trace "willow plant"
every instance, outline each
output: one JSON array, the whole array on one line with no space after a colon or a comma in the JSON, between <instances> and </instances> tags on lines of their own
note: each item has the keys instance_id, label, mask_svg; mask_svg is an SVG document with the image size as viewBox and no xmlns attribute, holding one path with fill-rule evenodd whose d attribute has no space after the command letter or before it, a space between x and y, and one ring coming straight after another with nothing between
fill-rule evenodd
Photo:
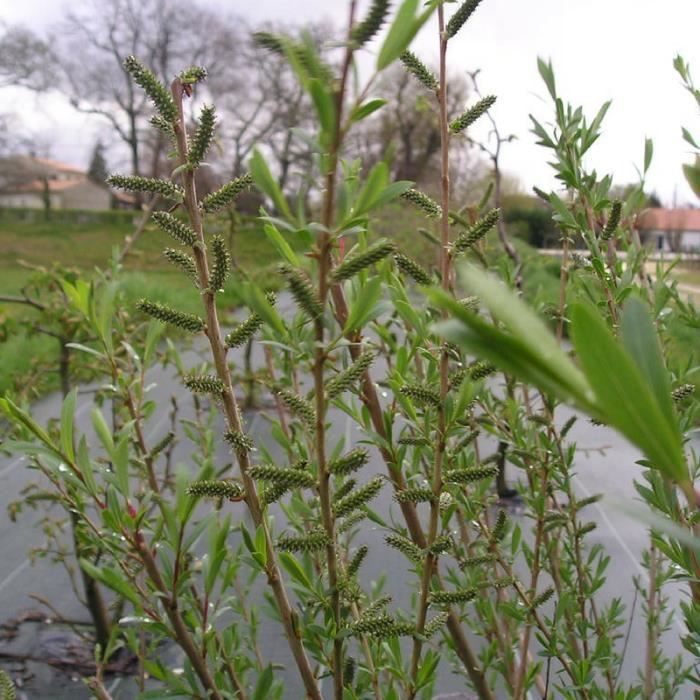
<instances>
[{"instance_id":1,"label":"willow plant","mask_svg":"<svg viewBox=\"0 0 700 700\"><path fill-rule=\"evenodd\" d=\"M609 558L602 545L588 545L597 523L589 513L600 496L579 497L573 481L577 446L570 441L576 418L559 421L558 403L566 401L637 442L650 461L642 496L689 534L694 526L694 472L683 453L682 432L692 421L686 368L664 365L656 337L669 323L661 310L670 299L681 316L696 318L694 310L661 284L657 292L642 273L643 252L633 232L634 202L612 203L609 181L582 170L581 159L597 137L605 109L589 124L557 96L552 68L541 62L540 71L559 108L556 134L534 122L540 141L553 150L572 199L547 194L565 236L557 335L560 341L570 325L580 368L564 353L544 322L518 296L480 270L493 259L488 240L501 215L485 201L454 204L450 190L449 146L490 109L496 98L483 96L450 122L447 116L448 50L468 28L480 0L452 3L404 0L390 20L389 2L375 0L362 18L352 0L337 69L326 62L309 39L256 34L259 45L286 57L315 108L313 173L318 200L310 209L289 203L260 151L253 154L247 173L200 199L195 183L219 126L216 111L207 104L188 133L184 105L207 75L203 67L188 68L167 88L134 56L124 66L155 106L152 123L172 141L175 163L170 180L113 175L111 186L157 194L173 204L152 220L171 240L165 254L191 282L202 308L195 314L145 298L137 306L146 316L206 340L208 366L180 369L183 384L195 397L199 420L184 429L198 448L189 468L176 471L165 490L160 443L151 445L146 430L156 408L147 401L144 381L130 382L113 358L112 303L83 282L65 287L70 301L91 322L112 384L123 398L127 419L111 431L99 410L92 414L100 459L91 459L87 438L76 436L73 393L65 401L58 434L49 434L8 399L2 408L41 443L20 446L41 458L62 499L75 506L88 536L103 543L104 558L81 563L88 574L114 590L132 607L100 650L92 687L104 698L103 668L119 644L127 644L141 659L140 681L145 697L147 672L172 694L216 699L282 697L285 688L270 651L257 645L257 589L264 587L268 614L283 632L305 697L321 699L327 677L334 698L428 698L438 694L447 664L480 699L525 698L531 691L568 698L631 698L682 685L691 674L681 661L661 658L664 597L650 589L643 608L649 620L647 655L639 682L621 679L629 615L620 599L602 598ZM424 86L440 125L441 165L436 199L407 182L391 182L384 161L366 173L344 157L348 133L385 105L370 94L379 74L397 60ZM233 274L227 244L207 226L248 187L257 187L271 206L260 213L260 229L281 255L278 272L295 309L286 314L275 296ZM266 362L261 374L275 406L263 439L241 412L232 371L240 347L260 342ZM400 236L376 240L372 219L383 205L400 198L426 216L436 260L413 260L402 252ZM648 565L653 582L666 583L670 562L688 574L694 598L686 607L689 649L696 649L696 551L655 525ZM385 591L386 579L368 580L366 563L389 549L404 557L413 597L402 610ZM507 461L522 473L524 520L515 520L492 492L493 481ZM232 328L222 327L215 299L227 284L236 284L248 314ZM434 20L439 62L434 74L409 47L417 31ZM371 77L361 86L352 80L356 57L387 24ZM164 638L174 641L186 658L181 674L169 668L157 653ZM158 334L154 323L143 345L128 352L144 368L152 361ZM572 232L583 235L592 253L590 265L573 269ZM350 421L360 438L350 444L333 429L339 416ZM383 533L382 552L364 540L367 519ZM638 405L648 405L643 418L659 426L659 439L640 427ZM517 279L508 256L497 263L507 280ZM219 464L217 446L226 445L236 464ZM592 297L598 309L573 304L576 295ZM616 254L618 245L629 248L626 268ZM377 506L390 489L392 506ZM463 258L473 262L460 279ZM654 326L644 308L655 308ZM632 298L641 288L645 302Z\"/></svg>"}]
</instances>

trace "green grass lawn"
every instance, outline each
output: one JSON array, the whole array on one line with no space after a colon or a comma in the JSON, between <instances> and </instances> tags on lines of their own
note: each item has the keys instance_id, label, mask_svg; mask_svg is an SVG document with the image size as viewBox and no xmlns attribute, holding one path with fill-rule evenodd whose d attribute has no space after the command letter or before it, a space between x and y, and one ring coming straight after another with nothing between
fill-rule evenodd
<instances>
[{"instance_id":1,"label":"green grass lawn","mask_svg":"<svg viewBox=\"0 0 700 700\"><path fill-rule=\"evenodd\" d=\"M62 264L90 274L96 267L107 269L113 248L123 245L125 237L133 232L136 223L129 216L109 217L102 223L68 223L60 221L16 221L0 215L0 295L18 295L33 273L26 265ZM127 304L135 303L141 297L166 302L184 311L195 313L201 310L199 294L187 278L162 256L163 248L177 245L154 225L149 225L131 249L123 264L123 287ZM36 318L36 313L22 305L0 302L0 395L23 381L33 363L38 361L48 365L56 361L58 346L56 340L43 335L28 334L22 326L11 321ZM266 288L274 288L279 282L279 276L273 270L280 256L255 221L250 218L231 234L227 220L212 220L207 229L208 234L218 233L226 239L233 254L234 263ZM427 267L434 266L438 248L417 230L429 225L421 215L410 208L394 205L386 208L381 217L371 224L371 237L387 236L395 241L401 251L414 257ZM538 310L557 304L559 284L559 262L539 255L538 251L519 239L513 238L524 262L523 275L525 296ZM683 329L678 335L675 351L682 355L689 353L697 359L698 331ZM236 287L237 275L233 273L223 294L217 296L222 312L235 307L238 302ZM700 271L696 268L678 269L677 279L700 285ZM486 239L486 255L494 262L501 251L494 231ZM45 375L46 386L38 388L40 392L55 386L55 378ZM299 247L292 234L286 238L293 247Z\"/></svg>"},{"instance_id":2,"label":"green grass lawn","mask_svg":"<svg viewBox=\"0 0 700 700\"><path fill-rule=\"evenodd\" d=\"M68 223L61 221L21 221L0 217L0 295L19 295L34 273L30 266L37 265L49 268L54 264L74 268L89 274L97 268L108 269L113 249L122 247L126 236L134 232L136 220L132 224L128 217L97 223ZM186 277L162 256L163 249L178 245L154 225L149 225L132 247L123 264L124 272L122 277L127 303L135 303L141 297L167 302L184 311L195 313L202 309L199 294ZM28 333L18 321L38 319L37 313L25 305L0 301L0 322L5 325L0 337L0 394L19 385L35 363L50 364L57 358L58 344L56 340L45 335ZM274 287L278 277L270 272L279 259L277 252L254 221L245 222L231 234L227 221L212 221L207 233L220 233L228 242L233 255L234 263L266 287ZM219 307L225 311L237 306L236 274L230 278L224 293L218 296ZM39 393L56 386L56 378L50 375L43 376L47 384L37 388Z\"/></svg>"}]
</instances>

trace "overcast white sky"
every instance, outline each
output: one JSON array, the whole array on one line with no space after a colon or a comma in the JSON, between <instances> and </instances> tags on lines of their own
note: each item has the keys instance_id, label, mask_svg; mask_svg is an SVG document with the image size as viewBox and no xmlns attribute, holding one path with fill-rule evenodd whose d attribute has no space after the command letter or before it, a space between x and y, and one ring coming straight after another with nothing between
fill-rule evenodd
<instances>
[{"instance_id":1,"label":"overcast white sky","mask_svg":"<svg viewBox=\"0 0 700 700\"><path fill-rule=\"evenodd\" d=\"M591 150L591 163L601 172L610 172L619 184L636 179L635 166L641 163L645 135L654 139L655 156L648 182L666 204L700 204L683 180L680 163L692 160L689 149L681 137L681 124L700 136L700 117L690 95L683 90L672 67L673 57L680 52L694 69L696 83L700 83L700 0L505 0L484 0L466 26L450 46L449 62L453 70L480 70L481 92L499 95L493 112L504 134L514 133L519 139L503 148L503 168L519 177L527 189L535 185L545 189L554 187L544 150L534 145L528 115L532 113L541 121L548 121L552 109L536 70L537 55L553 60L560 94L592 116L605 99L613 99L601 140ZM272 19L298 23L326 18L340 25L346 14L346 0L254 0L203 0L247 19L251 24ZM56 128L57 138L52 155L83 164L94 142L95 127L81 117L70 116L56 99L39 101L12 93L12 100L42 112L42 129ZM0 0L0 22L19 22L41 29L60 21L64 6L77 7L79 0L61 4L60 0ZM419 35L413 49L429 64L437 58L436 27L429 26ZM377 50L376 42L368 50ZM363 10L368 0L361 0Z\"/></svg>"}]
</instances>

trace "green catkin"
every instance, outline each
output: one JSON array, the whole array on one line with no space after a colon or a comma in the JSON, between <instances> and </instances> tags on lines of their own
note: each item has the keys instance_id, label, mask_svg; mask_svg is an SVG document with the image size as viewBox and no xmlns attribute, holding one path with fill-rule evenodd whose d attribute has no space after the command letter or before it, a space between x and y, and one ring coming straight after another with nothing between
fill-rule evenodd
<instances>
[{"instance_id":1,"label":"green catkin","mask_svg":"<svg viewBox=\"0 0 700 700\"><path fill-rule=\"evenodd\" d=\"M297 552L312 552L324 549L331 541L326 532L322 530L315 530L304 535L294 536L280 536L277 540L276 544L278 548L284 551Z\"/></svg>"},{"instance_id":2,"label":"green catkin","mask_svg":"<svg viewBox=\"0 0 700 700\"><path fill-rule=\"evenodd\" d=\"M484 237L497 223L501 210L497 208L490 211L472 225L456 239L454 246L455 250L460 253L465 251Z\"/></svg>"},{"instance_id":3,"label":"green catkin","mask_svg":"<svg viewBox=\"0 0 700 700\"><path fill-rule=\"evenodd\" d=\"M445 471L444 478L446 482L461 484L470 484L482 480L495 477L498 472L498 466L486 466L470 468L450 470Z\"/></svg>"},{"instance_id":4,"label":"green catkin","mask_svg":"<svg viewBox=\"0 0 700 700\"><path fill-rule=\"evenodd\" d=\"M430 553L434 555L439 555L444 553L450 550L454 546L454 542L453 538L449 535L444 535L435 539L433 543L429 548Z\"/></svg>"},{"instance_id":5,"label":"green catkin","mask_svg":"<svg viewBox=\"0 0 700 700\"><path fill-rule=\"evenodd\" d=\"M210 276L210 290L214 292L223 290L231 269L231 258L224 239L220 235L215 235L211 242L213 259L213 263Z\"/></svg>"},{"instance_id":6,"label":"green catkin","mask_svg":"<svg viewBox=\"0 0 700 700\"><path fill-rule=\"evenodd\" d=\"M206 105L202 107L198 124L188 152L188 164L191 169L198 167L205 159L213 139L216 122L216 112L213 106Z\"/></svg>"},{"instance_id":7,"label":"green catkin","mask_svg":"<svg viewBox=\"0 0 700 700\"><path fill-rule=\"evenodd\" d=\"M446 623L449 617L449 613L443 612L438 614L426 622L423 632L424 636L429 639L437 633Z\"/></svg>"},{"instance_id":8,"label":"green catkin","mask_svg":"<svg viewBox=\"0 0 700 700\"><path fill-rule=\"evenodd\" d=\"M392 601L392 597L389 595L384 595L374 601L365 609L364 614L366 616L375 616L385 609L388 604Z\"/></svg>"},{"instance_id":9,"label":"green catkin","mask_svg":"<svg viewBox=\"0 0 700 700\"><path fill-rule=\"evenodd\" d=\"M404 199L410 202L423 211L428 216L432 218L439 218L441 215L441 209L440 205L427 195L415 189L410 189L400 195Z\"/></svg>"},{"instance_id":10,"label":"green catkin","mask_svg":"<svg viewBox=\"0 0 700 700\"><path fill-rule=\"evenodd\" d=\"M280 497L290 490L286 485L278 483L270 483L260 491L260 496L262 504L266 506L278 501Z\"/></svg>"},{"instance_id":11,"label":"green catkin","mask_svg":"<svg viewBox=\"0 0 700 700\"><path fill-rule=\"evenodd\" d=\"M430 594L429 598L429 602L431 605L442 606L448 606L457 603L464 603L473 600L477 595L478 591L474 588L465 589L452 591L435 591Z\"/></svg>"},{"instance_id":12,"label":"green catkin","mask_svg":"<svg viewBox=\"0 0 700 700\"><path fill-rule=\"evenodd\" d=\"M203 211L207 213L212 213L228 206L233 203L240 193L249 187L253 182L251 174L245 174L224 185L218 190L206 196L202 201L200 205Z\"/></svg>"},{"instance_id":13,"label":"green catkin","mask_svg":"<svg viewBox=\"0 0 700 700\"><path fill-rule=\"evenodd\" d=\"M551 511L544 514L543 522L548 523L565 523L568 519L567 513L562 513L558 511Z\"/></svg>"},{"instance_id":14,"label":"green catkin","mask_svg":"<svg viewBox=\"0 0 700 700\"><path fill-rule=\"evenodd\" d=\"M492 364L481 361L477 361L470 365L468 369L470 378L475 381L485 378L496 372L496 367Z\"/></svg>"},{"instance_id":15,"label":"green catkin","mask_svg":"<svg viewBox=\"0 0 700 700\"><path fill-rule=\"evenodd\" d=\"M152 220L162 229L183 245L193 246L197 240L197 236L194 230L171 214L161 211L152 213Z\"/></svg>"},{"instance_id":16,"label":"green catkin","mask_svg":"<svg viewBox=\"0 0 700 700\"><path fill-rule=\"evenodd\" d=\"M393 495L394 499L399 503L409 503L432 502L436 499L433 490L427 487L411 487L399 491L395 491Z\"/></svg>"},{"instance_id":17,"label":"green catkin","mask_svg":"<svg viewBox=\"0 0 700 700\"><path fill-rule=\"evenodd\" d=\"M360 508L376 497L384 484L384 478L377 476L336 502L333 507L336 517L343 517Z\"/></svg>"},{"instance_id":18,"label":"green catkin","mask_svg":"<svg viewBox=\"0 0 700 700\"><path fill-rule=\"evenodd\" d=\"M159 303L142 299L137 304L137 308L152 317L162 322L171 324L192 333L197 333L205 330L205 324L204 320L195 315L185 313Z\"/></svg>"},{"instance_id":19,"label":"green catkin","mask_svg":"<svg viewBox=\"0 0 700 700\"><path fill-rule=\"evenodd\" d=\"M579 527L576 533L577 537L581 538L588 534L597 528L597 523L592 521Z\"/></svg>"},{"instance_id":20,"label":"green catkin","mask_svg":"<svg viewBox=\"0 0 700 700\"><path fill-rule=\"evenodd\" d=\"M485 585L498 589L503 589L513 585L516 579L511 576L499 578L489 582Z\"/></svg>"},{"instance_id":21,"label":"green catkin","mask_svg":"<svg viewBox=\"0 0 700 700\"><path fill-rule=\"evenodd\" d=\"M389 10L390 4L389 0L373 0L366 17L359 23L352 28L351 35L351 39L358 48L370 41L381 28L385 21Z\"/></svg>"},{"instance_id":22,"label":"green catkin","mask_svg":"<svg viewBox=\"0 0 700 700\"><path fill-rule=\"evenodd\" d=\"M460 562L460 567L462 570L483 565L494 562L497 558L495 554L491 553L485 553L487 554L477 555L466 558Z\"/></svg>"},{"instance_id":23,"label":"green catkin","mask_svg":"<svg viewBox=\"0 0 700 700\"><path fill-rule=\"evenodd\" d=\"M454 503L454 498L450 493L445 491L440 494L439 499L439 510L443 515Z\"/></svg>"},{"instance_id":24,"label":"green catkin","mask_svg":"<svg viewBox=\"0 0 700 700\"><path fill-rule=\"evenodd\" d=\"M457 453L461 451L465 448L471 443L480 435L480 431L477 429L471 431L457 442L454 448L454 452Z\"/></svg>"},{"instance_id":25,"label":"green catkin","mask_svg":"<svg viewBox=\"0 0 700 700\"><path fill-rule=\"evenodd\" d=\"M590 496L580 500L575 501L574 507L577 512L587 506L594 504L598 502L603 499L603 494L594 494Z\"/></svg>"},{"instance_id":26,"label":"green catkin","mask_svg":"<svg viewBox=\"0 0 700 700\"><path fill-rule=\"evenodd\" d=\"M175 438L175 432L170 431L150 450L149 457L150 459L154 459L165 450L168 448Z\"/></svg>"},{"instance_id":27,"label":"green catkin","mask_svg":"<svg viewBox=\"0 0 700 700\"><path fill-rule=\"evenodd\" d=\"M573 264L574 269L587 269L592 267L591 261L585 256L577 252L572 252L571 257Z\"/></svg>"},{"instance_id":28,"label":"green catkin","mask_svg":"<svg viewBox=\"0 0 700 700\"><path fill-rule=\"evenodd\" d=\"M249 468L249 473L254 479L259 480L282 484L288 488L310 488L314 486L316 482L312 473L292 468L280 468L273 465L255 465Z\"/></svg>"},{"instance_id":29,"label":"green catkin","mask_svg":"<svg viewBox=\"0 0 700 700\"><path fill-rule=\"evenodd\" d=\"M253 40L256 45L278 55L284 55L284 42L280 37L268 32L260 31L252 33Z\"/></svg>"},{"instance_id":30,"label":"green catkin","mask_svg":"<svg viewBox=\"0 0 700 700\"><path fill-rule=\"evenodd\" d=\"M316 414L315 410L310 402L285 389L279 389L276 393L288 409L294 414L311 430L315 429L316 419Z\"/></svg>"},{"instance_id":31,"label":"green catkin","mask_svg":"<svg viewBox=\"0 0 700 700\"><path fill-rule=\"evenodd\" d=\"M433 408L437 408L442 404L438 393L437 392L420 385L407 385L398 390L401 394L409 398L414 402L420 405L427 406L432 406Z\"/></svg>"},{"instance_id":32,"label":"green catkin","mask_svg":"<svg viewBox=\"0 0 700 700\"><path fill-rule=\"evenodd\" d=\"M331 273L331 280L336 283L349 279L371 265L379 262L394 252L396 247L393 242L384 240L376 243L368 247L365 251L352 255L346 257Z\"/></svg>"},{"instance_id":33,"label":"green catkin","mask_svg":"<svg viewBox=\"0 0 700 700\"><path fill-rule=\"evenodd\" d=\"M450 373L448 377L448 389L455 389L461 386L464 381L469 375L469 368L460 368Z\"/></svg>"},{"instance_id":34,"label":"green catkin","mask_svg":"<svg viewBox=\"0 0 700 700\"><path fill-rule=\"evenodd\" d=\"M207 69L201 66L191 66L179 74L179 78L183 84L190 85L202 82L208 77Z\"/></svg>"},{"instance_id":35,"label":"green catkin","mask_svg":"<svg viewBox=\"0 0 700 700\"><path fill-rule=\"evenodd\" d=\"M299 307L313 320L320 318L323 314L323 307L307 277L300 271L286 264L283 264L278 267L280 273L286 280L291 293Z\"/></svg>"},{"instance_id":36,"label":"green catkin","mask_svg":"<svg viewBox=\"0 0 700 700\"><path fill-rule=\"evenodd\" d=\"M401 552L412 562L419 563L423 560L423 551L409 539L400 535L394 534L390 534L385 537L385 541L387 545Z\"/></svg>"},{"instance_id":37,"label":"green catkin","mask_svg":"<svg viewBox=\"0 0 700 700\"><path fill-rule=\"evenodd\" d=\"M255 447L254 441L247 435L238 431L228 431L223 435L224 439L234 450L238 454L244 454L253 450Z\"/></svg>"},{"instance_id":38,"label":"green catkin","mask_svg":"<svg viewBox=\"0 0 700 700\"><path fill-rule=\"evenodd\" d=\"M328 381L326 385L326 393L329 400L334 399L345 391L350 390L356 383L360 381L373 362L375 357L373 353L367 351L360 354L356 360L347 368Z\"/></svg>"},{"instance_id":39,"label":"green catkin","mask_svg":"<svg viewBox=\"0 0 700 700\"><path fill-rule=\"evenodd\" d=\"M358 583L354 580L347 577L340 577L337 584L338 590L343 598L343 600L349 603L360 603L362 596L362 590Z\"/></svg>"},{"instance_id":40,"label":"green catkin","mask_svg":"<svg viewBox=\"0 0 700 700\"><path fill-rule=\"evenodd\" d=\"M338 526L338 532L342 534L349 531L356 525L367 517L367 514L363 511L358 510L352 513L341 522Z\"/></svg>"},{"instance_id":41,"label":"green catkin","mask_svg":"<svg viewBox=\"0 0 700 700\"><path fill-rule=\"evenodd\" d=\"M679 403L686 399L688 397L694 394L695 390L696 390L695 385L687 383L678 387L672 391L672 398L674 402Z\"/></svg>"},{"instance_id":42,"label":"green catkin","mask_svg":"<svg viewBox=\"0 0 700 700\"><path fill-rule=\"evenodd\" d=\"M211 375L198 375L192 374L185 377L183 381L185 387L194 393L209 394L220 397L224 394L225 386L223 382L217 376Z\"/></svg>"},{"instance_id":43,"label":"green catkin","mask_svg":"<svg viewBox=\"0 0 700 700\"><path fill-rule=\"evenodd\" d=\"M0 670L0 700L16 700L16 694L15 687L8 673L3 670Z\"/></svg>"},{"instance_id":44,"label":"green catkin","mask_svg":"<svg viewBox=\"0 0 700 700\"><path fill-rule=\"evenodd\" d=\"M184 191L181 187L170 181L162 179L137 176L128 176L113 174L108 177L106 181L108 185L117 189L135 192L146 192L154 194L158 194L169 199L179 202L184 201Z\"/></svg>"},{"instance_id":45,"label":"green catkin","mask_svg":"<svg viewBox=\"0 0 700 700\"><path fill-rule=\"evenodd\" d=\"M496 521L491 533L490 542L493 545L501 541L504 537L507 531L508 517L505 510L499 510Z\"/></svg>"},{"instance_id":46,"label":"green catkin","mask_svg":"<svg viewBox=\"0 0 700 700\"><path fill-rule=\"evenodd\" d=\"M614 235L620 222L622 207L622 202L619 200L615 200L612 205L608 220L605 226L601 232L601 239L607 241L611 239Z\"/></svg>"},{"instance_id":47,"label":"green catkin","mask_svg":"<svg viewBox=\"0 0 700 700\"><path fill-rule=\"evenodd\" d=\"M177 118L177 110L173 99L170 93L167 89L157 78L153 72L149 69L138 59L135 56L131 55L124 60L124 67L134 80L144 91L151 100L161 116L166 122L173 123Z\"/></svg>"},{"instance_id":48,"label":"green catkin","mask_svg":"<svg viewBox=\"0 0 700 700\"><path fill-rule=\"evenodd\" d=\"M475 122L492 107L496 100L496 96L490 95L480 100L473 106L449 124L450 130L454 135L462 132Z\"/></svg>"},{"instance_id":49,"label":"green catkin","mask_svg":"<svg viewBox=\"0 0 700 700\"><path fill-rule=\"evenodd\" d=\"M152 126L162 132L174 142L176 141L176 136L173 125L158 114L150 116L149 122Z\"/></svg>"},{"instance_id":50,"label":"green catkin","mask_svg":"<svg viewBox=\"0 0 700 700\"><path fill-rule=\"evenodd\" d=\"M399 270L406 276L411 278L418 284L427 286L432 284L432 279L429 273L424 268L411 258L401 253L394 255L394 260Z\"/></svg>"},{"instance_id":51,"label":"green catkin","mask_svg":"<svg viewBox=\"0 0 700 700\"><path fill-rule=\"evenodd\" d=\"M334 460L330 461L327 468L330 473L336 476L346 476L356 471L366 464L369 460L369 451L363 448L356 448L339 458Z\"/></svg>"},{"instance_id":52,"label":"green catkin","mask_svg":"<svg viewBox=\"0 0 700 700\"><path fill-rule=\"evenodd\" d=\"M431 443L426 438L419 436L412 436L402 436L398 441L398 445L409 446L427 446Z\"/></svg>"},{"instance_id":53,"label":"green catkin","mask_svg":"<svg viewBox=\"0 0 700 700\"><path fill-rule=\"evenodd\" d=\"M171 248L166 248L164 251L164 256L170 262L182 271L194 282L195 286L199 286L199 281L197 269L195 261L191 256L179 250Z\"/></svg>"},{"instance_id":54,"label":"green catkin","mask_svg":"<svg viewBox=\"0 0 700 700\"><path fill-rule=\"evenodd\" d=\"M188 486L187 493L193 497L218 498L223 498L232 501L236 501L242 499L244 495L244 489L239 483L232 481L203 480L194 482Z\"/></svg>"},{"instance_id":55,"label":"green catkin","mask_svg":"<svg viewBox=\"0 0 700 700\"><path fill-rule=\"evenodd\" d=\"M355 488L357 482L353 479L347 479L343 484L336 489L332 499L334 503L342 499Z\"/></svg>"},{"instance_id":56,"label":"green catkin","mask_svg":"<svg viewBox=\"0 0 700 700\"><path fill-rule=\"evenodd\" d=\"M347 570L347 576L350 578L356 576L362 563L366 557L368 553L368 548L365 544L358 549L348 565Z\"/></svg>"},{"instance_id":57,"label":"green catkin","mask_svg":"<svg viewBox=\"0 0 700 700\"><path fill-rule=\"evenodd\" d=\"M423 86L432 91L438 91L438 82L436 77L413 52L406 50L401 54L400 59L407 71L417 79Z\"/></svg>"},{"instance_id":58,"label":"green catkin","mask_svg":"<svg viewBox=\"0 0 700 700\"><path fill-rule=\"evenodd\" d=\"M249 341L252 337L263 325L263 321L261 317L254 313L244 321L234 327L234 329L225 336L225 344L227 348L234 348L242 346Z\"/></svg>"},{"instance_id":59,"label":"green catkin","mask_svg":"<svg viewBox=\"0 0 700 700\"><path fill-rule=\"evenodd\" d=\"M446 35L448 39L452 38L456 35L472 14L481 2L481 0L465 0L448 22L446 30Z\"/></svg>"},{"instance_id":60,"label":"green catkin","mask_svg":"<svg viewBox=\"0 0 700 700\"><path fill-rule=\"evenodd\" d=\"M356 667L356 663L353 657L349 656L344 660L343 673L343 680L345 687L351 688L353 684L354 680Z\"/></svg>"},{"instance_id":61,"label":"green catkin","mask_svg":"<svg viewBox=\"0 0 700 700\"><path fill-rule=\"evenodd\" d=\"M560 436L563 440L566 436L573 426L577 420L577 416L571 416L562 427L560 432Z\"/></svg>"},{"instance_id":62,"label":"green catkin","mask_svg":"<svg viewBox=\"0 0 700 700\"><path fill-rule=\"evenodd\" d=\"M532 600L530 607L533 610L539 607L547 602L554 594L554 588L550 587L546 589Z\"/></svg>"},{"instance_id":63,"label":"green catkin","mask_svg":"<svg viewBox=\"0 0 700 700\"><path fill-rule=\"evenodd\" d=\"M479 305L479 301L478 297L474 296L469 296L458 300L458 303L466 309L471 310L477 310Z\"/></svg>"},{"instance_id":64,"label":"green catkin","mask_svg":"<svg viewBox=\"0 0 700 700\"><path fill-rule=\"evenodd\" d=\"M370 616L366 614L350 627L352 631L355 635L364 635L369 636L375 639L385 639L400 636L409 636L415 633L415 627L409 623L400 622L387 615Z\"/></svg>"}]
</instances>

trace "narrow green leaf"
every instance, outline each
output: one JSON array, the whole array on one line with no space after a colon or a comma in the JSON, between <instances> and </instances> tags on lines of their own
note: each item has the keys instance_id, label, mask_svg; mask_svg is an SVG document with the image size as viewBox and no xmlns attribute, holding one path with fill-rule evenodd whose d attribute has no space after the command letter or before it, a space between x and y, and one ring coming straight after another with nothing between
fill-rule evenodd
<instances>
[{"instance_id":1,"label":"narrow green leaf","mask_svg":"<svg viewBox=\"0 0 700 700\"><path fill-rule=\"evenodd\" d=\"M419 6L419 0L404 0L396 14L379 53L376 66L379 72L399 58L402 53L406 50L415 36L431 15L435 8L435 2L430 2L426 10L416 17L416 12Z\"/></svg>"},{"instance_id":2,"label":"narrow green leaf","mask_svg":"<svg viewBox=\"0 0 700 700\"><path fill-rule=\"evenodd\" d=\"M77 389L73 389L66 397L62 405L60 424L60 431L61 449L71 462L75 461L74 447L73 442L74 417L77 398Z\"/></svg>"},{"instance_id":3,"label":"narrow green leaf","mask_svg":"<svg viewBox=\"0 0 700 700\"><path fill-rule=\"evenodd\" d=\"M301 565L295 557L290 552L280 552L279 555L280 562L282 566L292 578L306 590L313 590L313 584L304 571Z\"/></svg>"},{"instance_id":4,"label":"narrow green leaf","mask_svg":"<svg viewBox=\"0 0 700 700\"><path fill-rule=\"evenodd\" d=\"M381 286L382 282L379 277L374 277L367 282L367 284L361 286L357 295L351 302L349 314L345 326L345 331L361 329L364 325L377 316L382 311L379 307L379 303L381 295Z\"/></svg>"},{"instance_id":5,"label":"narrow green leaf","mask_svg":"<svg viewBox=\"0 0 700 700\"><path fill-rule=\"evenodd\" d=\"M574 346L585 373L592 386L606 421L642 449L653 465L680 483L687 483L688 476L681 445L680 432L671 427L660 407L651 388L631 358L614 339L606 324L590 305L576 304L572 312Z\"/></svg>"},{"instance_id":6,"label":"narrow green leaf","mask_svg":"<svg viewBox=\"0 0 700 700\"><path fill-rule=\"evenodd\" d=\"M274 678L272 667L269 664L258 678L253 694L253 700L266 700L270 697L270 693L273 684Z\"/></svg>"},{"instance_id":7,"label":"narrow green leaf","mask_svg":"<svg viewBox=\"0 0 700 700\"><path fill-rule=\"evenodd\" d=\"M380 98L376 98L368 101L354 109L350 115L349 120L351 123L355 123L365 119L365 118L381 108L388 101Z\"/></svg>"},{"instance_id":8,"label":"narrow green leaf","mask_svg":"<svg viewBox=\"0 0 700 700\"><path fill-rule=\"evenodd\" d=\"M266 223L263 227L264 232L282 256L291 264L296 267L300 266L300 262L298 257L289 244L284 238L279 230L275 226L270 223Z\"/></svg>"},{"instance_id":9,"label":"narrow green leaf","mask_svg":"<svg viewBox=\"0 0 700 700\"><path fill-rule=\"evenodd\" d=\"M651 164L653 156L653 142L651 138L645 138L644 157L644 172L647 172Z\"/></svg>"},{"instance_id":10,"label":"narrow green leaf","mask_svg":"<svg viewBox=\"0 0 700 700\"><path fill-rule=\"evenodd\" d=\"M658 338L653 323L645 306L639 298L632 297L626 303L621 320L621 334L624 347L632 357L653 390L658 405L672 431L678 430L674 412L671 394L671 387Z\"/></svg>"},{"instance_id":11,"label":"narrow green leaf","mask_svg":"<svg viewBox=\"0 0 700 700\"><path fill-rule=\"evenodd\" d=\"M379 161L371 170L364 185L361 190L355 202L353 209L353 216L359 216L370 210L379 193L386 187L389 177L388 165L383 161Z\"/></svg>"},{"instance_id":12,"label":"narrow green leaf","mask_svg":"<svg viewBox=\"0 0 700 700\"><path fill-rule=\"evenodd\" d=\"M334 100L331 94L324 84L316 78L312 78L309 82L309 90L314 104L321 128L321 141L324 146L328 146L332 141L336 126L336 109Z\"/></svg>"},{"instance_id":13,"label":"narrow green leaf","mask_svg":"<svg viewBox=\"0 0 700 700\"><path fill-rule=\"evenodd\" d=\"M268 167L264 158L258 149L255 149L249 165L250 172L254 180L257 187L272 200L275 206L280 213L289 220L293 220L293 216L285 197Z\"/></svg>"},{"instance_id":14,"label":"narrow green leaf","mask_svg":"<svg viewBox=\"0 0 700 700\"><path fill-rule=\"evenodd\" d=\"M700 198L700 156L698 156L694 165L688 164L683 165L683 170L686 180L696 196Z\"/></svg>"}]
</instances>

